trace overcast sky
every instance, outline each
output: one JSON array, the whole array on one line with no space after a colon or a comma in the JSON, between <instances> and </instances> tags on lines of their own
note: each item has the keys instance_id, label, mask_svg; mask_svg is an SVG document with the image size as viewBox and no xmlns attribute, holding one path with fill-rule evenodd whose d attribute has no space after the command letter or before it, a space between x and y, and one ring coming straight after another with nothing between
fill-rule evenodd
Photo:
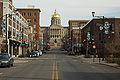
<instances>
[{"instance_id":1,"label":"overcast sky","mask_svg":"<svg viewBox=\"0 0 120 80\"><path fill-rule=\"evenodd\" d=\"M61 19L62 25L68 25L68 21L71 20L81 20L86 19L84 20L92 19L91 12L96 12L96 15L104 15L106 17L120 17L120 0L13 0L14 6L17 8L25 8L29 5L34 5L38 8L40 8L41 12L40 25L44 26L47 25L49 26L51 23L51 16L54 12L55 8L60 15L61 15Z\"/></svg>"}]
</instances>

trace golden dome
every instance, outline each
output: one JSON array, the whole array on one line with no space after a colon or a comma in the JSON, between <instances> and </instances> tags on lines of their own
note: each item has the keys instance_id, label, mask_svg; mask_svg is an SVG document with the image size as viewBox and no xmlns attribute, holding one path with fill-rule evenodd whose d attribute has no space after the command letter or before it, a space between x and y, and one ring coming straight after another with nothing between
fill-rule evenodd
<instances>
[{"instance_id":1,"label":"golden dome","mask_svg":"<svg viewBox=\"0 0 120 80\"><path fill-rule=\"evenodd\" d=\"M60 18L60 16L56 11L55 9L54 15L53 13L52 17L55 17Z\"/></svg>"}]
</instances>

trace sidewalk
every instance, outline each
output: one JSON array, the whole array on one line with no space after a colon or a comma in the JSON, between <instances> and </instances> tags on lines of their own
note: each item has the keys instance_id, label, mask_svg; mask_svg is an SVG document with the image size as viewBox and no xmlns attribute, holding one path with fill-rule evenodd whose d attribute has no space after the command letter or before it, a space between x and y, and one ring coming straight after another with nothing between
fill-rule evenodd
<instances>
[{"instance_id":1,"label":"sidewalk","mask_svg":"<svg viewBox=\"0 0 120 80\"><path fill-rule=\"evenodd\" d=\"M120 66L118 64L114 63L108 63L104 61L103 62L101 57L101 59L97 58L84 58L84 56L82 55L80 56L76 56L82 60L82 62L90 63L91 64L95 63L98 64L105 65L113 67L118 68L120 69Z\"/></svg>"},{"instance_id":2,"label":"sidewalk","mask_svg":"<svg viewBox=\"0 0 120 80\"><path fill-rule=\"evenodd\" d=\"M30 61L29 58L25 57L26 58L22 58L14 57L14 63L28 63Z\"/></svg>"}]
</instances>

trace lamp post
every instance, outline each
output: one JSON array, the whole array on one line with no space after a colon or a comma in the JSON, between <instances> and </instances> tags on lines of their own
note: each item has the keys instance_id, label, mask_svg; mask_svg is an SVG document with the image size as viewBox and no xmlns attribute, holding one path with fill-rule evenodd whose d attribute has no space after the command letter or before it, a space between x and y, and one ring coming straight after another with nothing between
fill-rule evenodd
<instances>
[{"instance_id":1,"label":"lamp post","mask_svg":"<svg viewBox=\"0 0 120 80\"><path fill-rule=\"evenodd\" d=\"M109 34L108 29L109 31L110 26L108 25L111 25L107 22L105 22L105 17L103 16L95 16L95 12L92 12L92 16L95 17L102 18L102 26L99 26L100 34L101 34L103 35L99 37L103 40L101 41L102 45L102 55L101 53L102 57L102 60L104 60L104 54L105 50L104 52L105 43L104 45L105 41L105 38L104 40L105 34ZM99 58L99 63L100 61L100 56Z\"/></svg>"},{"instance_id":2,"label":"lamp post","mask_svg":"<svg viewBox=\"0 0 120 80\"><path fill-rule=\"evenodd\" d=\"M101 35L102 33L102 37L100 36L99 36L102 40L102 53L100 51L99 56L99 63L101 61L100 58L100 54L102 54L102 59L103 58L104 50L104 22L105 24L104 18L106 17L102 16L95 16L95 12L92 12L92 16L95 17L102 18L102 26L99 26L100 32Z\"/></svg>"},{"instance_id":3,"label":"lamp post","mask_svg":"<svg viewBox=\"0 0 120 80\"><path fill-rule=\"evenodd\" d=\"M86 51L86 55L88 55L88 50L89 46L88 42L90 41L90 32L87 32L87 44Z\"/></svg>"}]
</instances>

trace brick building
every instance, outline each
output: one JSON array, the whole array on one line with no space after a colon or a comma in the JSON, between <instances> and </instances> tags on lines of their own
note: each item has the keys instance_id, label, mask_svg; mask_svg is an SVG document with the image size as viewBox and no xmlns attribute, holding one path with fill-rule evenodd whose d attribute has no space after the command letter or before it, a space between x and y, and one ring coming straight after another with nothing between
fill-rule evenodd
<instances>
[{"instance_id":1,"label":"brick building","mask_svg":"<svg viewBox=\"0 0 120 80\"><path fill-rule=\"evenodd\" d=\"M25 8L17 9L17 11L19 11L22 15L23 16L24 16L26 20L27 20L29 25L32 29L32 31L33 41L31 45L32 45L32 49L34 50L38 50L40 47L39 42L40 44L40 36L41 38L40 29L40 12L41 12L39 8L34 8L36 7L31 5L29 6L27 7L29 8Z\"/></svg>"},{"instance_id":2,"label":"brick building","mask_svg":"<svg viewBox=\"0 0 120 80\"><path fill-rule=\"evenodd\" d=\"M88 43L88 45L89 53L95 53L102 55L103 55L103 56L111 53L111 54L115 53L119 53L120 51L120 27L119 29L120 25L120 18L106 18L103 20L104 19L100 19L94 18L96 19L93 19L87 23L83 28L82 26L82 39L84 46L85 49L86 47L87 42L86 44L87 41ZM90 38L88 41L87 38L88 38L87 35L88 31L90 34ZM95 52L92 51L92 52L91 51L94 47L95 51ZM95 43L94 44L93 43L91 47L91 41ZM96 45L95 46L95 47L92 46Z\"/></svg>"},{"instance_id":3,"label":"brick building","mask_svg":"<svg viewBox=\"0 0 120 80\"><path fill-rule=\"evenodd\" d=\"M81 46L81 27L82 27L90 20L69 20L68 25L69 23L69 34L68 32L69 37L68 40L69 38L69 43L71 44L68 44L72 47L75 46L76 47ZM76 50L78 49L73 49ZM75 52L76 52L76 51L75 50Z\"/></svg>"},{"instance_id":4,"label":"brick building","mask_svg":"<svg viewBox=\"0 0 120 80\"><path fill-rule=\"evenodd\" d=\"M12 1L14 0L0 0L0 40L1 40L0 44L1 48L0 46L0 52L7 52L11 54L11 56L15 56L14 55L16 56L21 54L22 52L22 48L24 51L25 54L26 52L26 48L28 47L24 46L24 48L23 48L19 45L22 44L22 40L24 39L25 43L23 44L29 44L29 38L28 40L29 36L30 32L29 33L30 29L28 26L27 20L17 11L16 10L15 6L14 8Z\"/></svg>"}]
</instances>

